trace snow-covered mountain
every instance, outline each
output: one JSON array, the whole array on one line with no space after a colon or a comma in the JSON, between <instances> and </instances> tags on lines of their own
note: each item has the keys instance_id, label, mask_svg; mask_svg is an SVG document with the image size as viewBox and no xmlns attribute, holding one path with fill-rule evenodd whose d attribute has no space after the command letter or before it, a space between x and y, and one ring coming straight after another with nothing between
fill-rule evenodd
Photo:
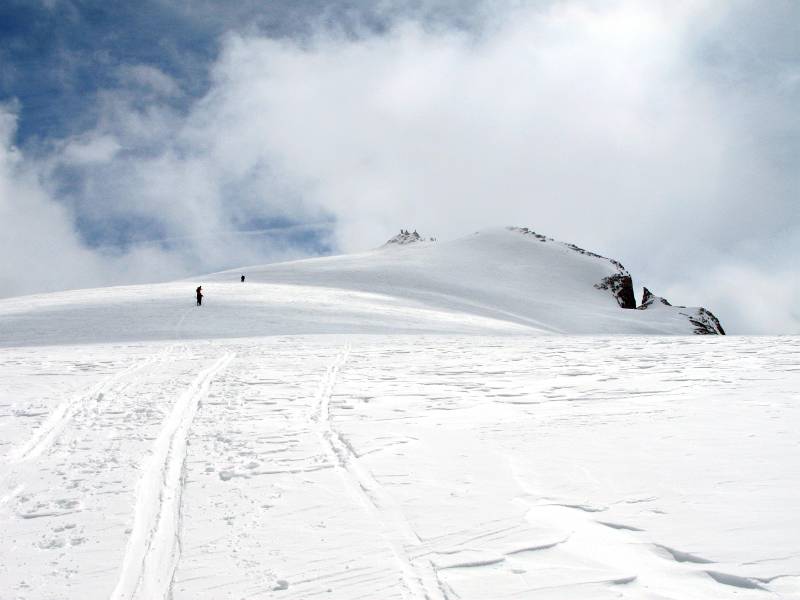
<instances>
[{"instance_id":1,"label":"snow-covered mountain","mask_svg":"<svg viewBox=\"0 0 800 600\"><path fill-rule=\"evenodd\" d=\"M80 290L0 301L0 325L6 328L1 342L7 345L49 341L101 341L350 332L379 333L652 334L724 333L716 318L706 309L646 303L636 311L631 278L621 263L522 228L484 230L453 241L435 242L404 230L382 247L368 252L250 267L172 283ZM205 303L202 311L195 310L193 303L195 285L203 285ZM239 280L240 272L247 276L244 285Z\"/></svg>"},{"instance_id":2,"label":"snow-covered mountain","mask_svg":"<svg viewBox=\"0 0 800 600\"><path fill-rule=\"evenodd\" d=\"M163 284L81 290L0 300L0 600L218 600L224 598L361 600L500 600L723 599L800 598L800 486L798 417L800 339L643 335L723 331L708 310L676 307L647 291L637 310L630 276L620 263L524 229L487 230L452 242L434 242L410 231L372 252L256 267ZM204 306L194 304L194 289L203 284Z\"/></svg>"}]
</instances>

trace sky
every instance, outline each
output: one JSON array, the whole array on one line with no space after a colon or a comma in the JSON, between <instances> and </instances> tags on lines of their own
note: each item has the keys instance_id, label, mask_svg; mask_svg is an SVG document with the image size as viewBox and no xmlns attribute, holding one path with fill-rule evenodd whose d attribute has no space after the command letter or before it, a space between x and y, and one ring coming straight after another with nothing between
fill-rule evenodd
<instances>
[{"instance_id":1,"label":"sky","mask_svg":"<svg viewBox=\"0 0 800 600\"><path fill-rule=\"evenodd\" d=\"M800 244L800 4L793 0L593 0L409 0L365 2L354 0L145 0L135 3L69 0L6 0L0 4L0 297L88 286L165 280L245 265L373 248L404 227L449 240L494 225L524 226L620 260L641 284L676 303L710 308L731 333L800 334L800 279L796 265Z\"/></svg>"}]
</instances>

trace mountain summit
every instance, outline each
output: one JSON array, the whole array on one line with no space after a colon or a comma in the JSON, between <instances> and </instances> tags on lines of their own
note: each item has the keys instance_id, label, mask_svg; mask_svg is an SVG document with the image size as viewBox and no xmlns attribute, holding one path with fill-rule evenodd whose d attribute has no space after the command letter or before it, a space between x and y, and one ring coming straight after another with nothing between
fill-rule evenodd
<instances>
[{"instance_id":1,"label":"mountain summit","mask_svg":"<svg viewBox=\"0 0 800 600\"><path fill-rule=\"evenodd\" d=\"M406 245L424 241L427 241L415 230L411 232L401 229L399 233L388 240L384 245ZM431 237L429 241L435 241Z\"/></svg>"}]
</instances>

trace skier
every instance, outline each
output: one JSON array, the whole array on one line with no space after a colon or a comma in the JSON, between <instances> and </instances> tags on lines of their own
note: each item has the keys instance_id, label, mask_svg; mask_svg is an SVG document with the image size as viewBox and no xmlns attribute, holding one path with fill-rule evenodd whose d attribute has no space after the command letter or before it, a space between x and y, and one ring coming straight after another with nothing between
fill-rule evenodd
<instances>
[{"instance_id":1,"label":"skier","mask_svg":"<svg viewBox=\"0 0 800 600\"><path fill-rule=\"evenodd\" d=\"M202 305L202 300L203 296L202 291L202 286L198 286L196 290L197 307Z\"/></svg>"},{"instance_id":2,"label":"skier","mask_svg":"<svg viewBox=\"0 0 800 600\"><path fill-rule=\"evenodd\" d=\"M246 275L242 274L240 279L242 283L245 282L245 276Z\"/></svg>"}]
</instances>

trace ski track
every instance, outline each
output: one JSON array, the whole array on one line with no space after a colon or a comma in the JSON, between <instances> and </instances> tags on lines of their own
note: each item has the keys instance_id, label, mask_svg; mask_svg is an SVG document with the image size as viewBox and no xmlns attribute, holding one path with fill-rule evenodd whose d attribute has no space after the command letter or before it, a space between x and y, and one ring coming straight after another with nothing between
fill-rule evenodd
<instances>
[{"instance_id":1,"label":"ski track","mask_svg":"<svg viewBox=\"0 0 800 600\"><path fill-rule=\"evenodd\" d=\"M143 463L143 473L138 485L133 528L129 539L118 582L111 596L112 600L142 599L151 600L170 598L172 581L180 553L180 538L181 504L188 434L201 400L209 391L212 380L231 362L235 355L227 353L201 372L175 403L152 447L152 455Z\"/></svg>"},{"instance_id":2,"label":"ski track","mask_svg":"<svg viewBox=\"0 0 800 600\"><path fill-rule=\"evenodd\" d=\"M651 355L607 373L605 354L584 365L576 356L541 349L539 363L519 360L534 344L470 356L471 339L437 353L416 341L357 348L310 345L291 355L282 344L261 356L248 345L209 352L208 344L190 351L183 343L132 357L135 363L101 377L57 406L13 453L15 460L0 494L0 513L10 541L0 562L2 597L16 584L13 598L110 597L114 600L239 597L428 599L552 597L593 598L799 598L791 544L749 551L737 554L686 534L673 492L648 481L632 488L608 489L590 459L573 465L572 481L552 486L554 465L530 460L533 439L544 437L537 456L569 454L571 439L560 440L554 433L567 426L600 434L618 424L641 424L652 414L680 417L692 396L679 369L710 369L706 413L723 418L723 392L743 383L760 392L750 375L734 378L750 358L734 361L724 354L697 365L681 346L681 362L665 362L657 373L627 384L631 398L618 399L622 377L658 362ZM778 398L789 406L797 387L796 354L761 369L759 383L775 377ZM131 436L120 455L138 461L108 468L103 487L83 483L101 468L88 461ZM136 398L133 407L147 409L147 431L125 422L131 413L110 410L103 423L93 421L109 403ZM658 389L673 413L652 412L637 384L644 390ZM790 427L780 424L767 430L786 437L769 458L797 447ZM742 416L743 428L719 439L746 443L755 427ZM763 403L767 420L788 422L779 403ZM608 406L574 401L567 411L563 398L609 397ZM409 439L422 441L388 457L379 451ZM541 383L530 374L542 363L555 369ZM710 476L717 488L732 479L696 469L695 477ZM216 377L237 355L251 362L239 361L219 385ZM428 461L431 435L446 461ZM785 561L787 566L759 569L743 567L769 561ZM391 423L413 417L418 427L400 430ZM465 409L440 418L436 410L453 405ZM708 526L711 533L737 522L730 518ZM416 493L398 486L415 486L429 504L416 505ZM589 365L596 365L607 384L595 383ZM792 379L771 374L788 364ZM504 398L524 395L530 401L513 405ZM286 476L326 470L320 477ZM194 435L207 445L197 454ZM173 362L161 371L157 360ZM674 518L677 534L666 529Z\"/></svg>"},{"instance_id":3,"label":"ski track","mask_svg":"<svg viewBox=\"0 0 800 600\"><path fill-rule=\"evenodd\" d=\"M316 410L311 419L316 422L318 436L329 459L340 474L352 497L368 511L376 522L400 569L404 587L411 597L418 600L446 600L431 564L418 568L408 554L407 546L419 546L420 540L393 499L375 479L369 470L361 464L355 452L333 425L330 407L330 401L336 384L337 376L348 360L350 352L349 342L328 368L320 384L315 404Z\"/></svg>"},{"instance_id":4,"label":"ski track","mask_svg":"<svg viewBox=\"0 0 800 600\"><path fill-rule=\"evenodd\" d=\"M25 488L25 484L18 484L10 491L6 494L0 497L0 508L1 508L12 499L18 496Z\"/></svg>"},{"instance_id":5,"label":"ski track","mask_svg":"<svg viewBox=\"0 0 800 600\"><path fill-rule=\"evenodd\" d=\"M33 433L28 441L18 448L9 453L7 464L14 465L40 457L54 442L60 433L73 417L83 403L95 401L117 383L155 363L164 360L174 349L170 347L158 355L147 358L116 373L105 378L93 386L86 392L76 394L63 402L55 409Z\"/></svg>"}]
</instances>

